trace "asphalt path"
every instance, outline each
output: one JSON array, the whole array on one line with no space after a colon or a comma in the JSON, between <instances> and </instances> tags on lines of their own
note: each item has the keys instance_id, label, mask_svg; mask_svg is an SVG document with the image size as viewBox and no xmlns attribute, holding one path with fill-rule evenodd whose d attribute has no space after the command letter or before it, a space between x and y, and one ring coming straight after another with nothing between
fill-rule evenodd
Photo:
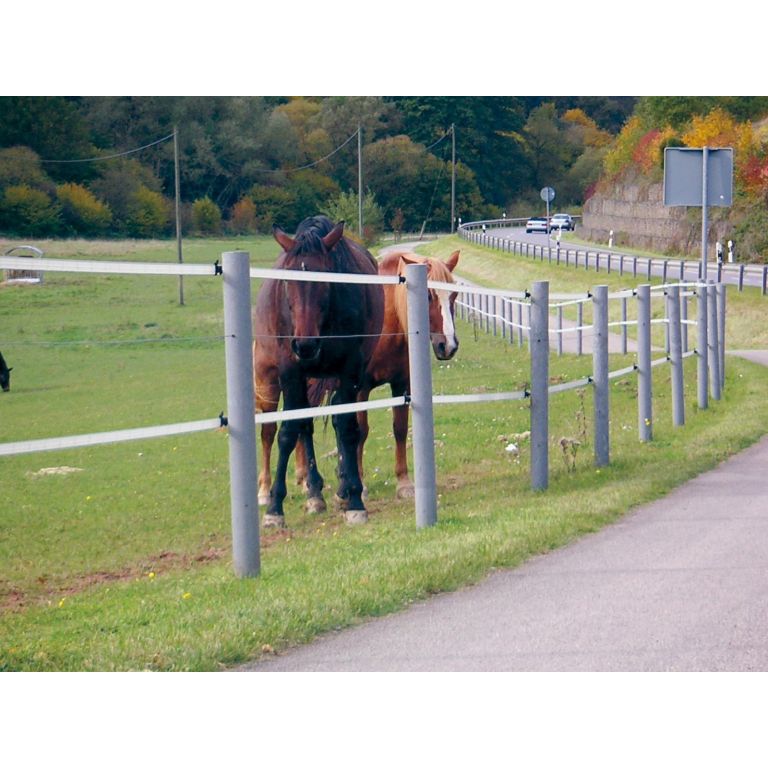
<instances>
[{"instance_id":1,"label":"asphalt path","mask_svg":"<svg viewBox=\"0 0 768 768\"><path fill-rule=\"evenodd\" d=\"M768 659L768 499L763 478L768 461L768 435L757 444L679 487L662 500L638 507L616 523L547 555L536 557L516 569L496 571L478 585L430 598L401 612L321 637L315 642L240 668L244 671L444 671L767 671ZM736 353L768 365L768 351Z\"/></svg>"}]
</instances>

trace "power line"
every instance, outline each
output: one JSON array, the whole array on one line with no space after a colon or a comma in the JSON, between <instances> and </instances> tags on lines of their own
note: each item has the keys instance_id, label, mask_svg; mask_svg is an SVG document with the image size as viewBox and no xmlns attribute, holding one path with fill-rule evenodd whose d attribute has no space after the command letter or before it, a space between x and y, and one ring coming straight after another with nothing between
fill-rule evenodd
<instances>
[{"instance_id":1,"label":"power line","mask_svg":"<svg viewBox=\"0 0 768 768\"><path fill-rule=\"evenodd\" d=\"M129 155L143 150L156 145L173 138L174 132L162 138L140 147L111 155L77 159L64 159L60 160L46 159L40 159L44 163L69 163L94 162L112 159Z\"/></svg>"}]
</instances>

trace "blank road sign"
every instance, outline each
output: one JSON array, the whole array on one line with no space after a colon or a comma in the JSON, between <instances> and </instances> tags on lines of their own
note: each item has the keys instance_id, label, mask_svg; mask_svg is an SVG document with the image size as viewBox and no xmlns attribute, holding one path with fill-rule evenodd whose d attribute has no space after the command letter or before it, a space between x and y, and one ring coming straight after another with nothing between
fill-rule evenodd
<instances>
[{"instance_id":1,"label":"blank road sign","mask_svg":"<svg viewBox=\"0 0 768 768\"><path fill-rule=\"evenodd\" d=\"M679 148L667 147L664 151L664 179L663 202L665 206L694 206L701 207L703 202L703 158L704 152L702 148ZM707 149L707 206L724 206L732 205L733 152L731 148Z\"/></svg>"}]
</instances>

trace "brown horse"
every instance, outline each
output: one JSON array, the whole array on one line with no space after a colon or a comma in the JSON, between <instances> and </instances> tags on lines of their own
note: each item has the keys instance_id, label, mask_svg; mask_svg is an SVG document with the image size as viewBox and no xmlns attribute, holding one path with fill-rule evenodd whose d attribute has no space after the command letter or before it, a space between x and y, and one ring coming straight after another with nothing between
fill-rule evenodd
<instances>
[{"instance_id":1,"label":"brown horse","mask_svg":"<svg viewBox=\"0 0 768 768\"><path fill-rule=\"evenodd\" d=\"M385 317L381 337L365 373L357 400L367 400L372 389L389 383L393 398L410 391L410 377L408 352L406 286L401 284L385 286ZM450 360L456 353L459 345L454 322L454 311L457 292L429 289L429 311L430 337L435 357L442 361ZM379 274L404 276L406 265L414 263L426 263L430 282L454 283L452 272L458 263L460 252L456 250L446 261L422 257L410 252L390 252L379 262ZM395 440L395 468L398 499L414 496L414 488L408 474L406 447L408 427L408 406L393 407L393 429ZM367 413L363 411L358 414L361 436L358 452L358 464L361 477L363 473L363 448L369 432Z\"/></svg>"},{"instance_id":2,"label":"brown horse","mask_svg":"<svg viewBox=\"0 0 768 768\"><path fill-rule=\"evenodd\" d=\"M259 291L253 312L255 401L257 411L274 411L282 391L285 410L309 407L308 380L332 380L334 384L333 405L354 402L380 333L383 321L384 299L381 286L340 282L266 280ZM343 236L344 221L335 226L323 215L303 220L293 239L277 227L273 234L283 250L275 266L279 269L376 275L376 262L365 249ZM286 495L286 468L290 456L300 437L306 452L308 492L316 510L325 507L322 497L323 480L317 469L312 438L312 419L283 421L278 432L279 459L264 521L265 526L284 526L283 502ZM346 503L348 522L364 522L367 518L357 460L360 432L355 413L332 416L339 454L339 486L336 494ZM275 425L264 425L262 436L264 455L260 485L269 474L269 451L275 432Z\"/></svg>"},{"instance_id":3,"label":"brown horse","mask_svg":"<svg viewBox=\"0 0 768 768\"><path fill-rule=\"evenodd\" d=\"M382 334L366 370L358 396L359 401L367 400L372 389L388 383L395 398L410 390L409 360L408 355L406 290L404 284L384 286L385 307ZM430 317L430 336L435 356L440 360L450 360L455 354L459 345L454 323L454 310L457 293L430 289L429 313ZM408 263L426 263L428 268L428 280L445 283L454 283L452 272L458 263L460 252L456 251L446 260L422 257L410 252L390 252L379 262L379 274L403 276ZM395 438L395 468L398 498L413 497L414 488L408 474L406 446L408 426L408 406L393 407L393 430ZM264 458L259 480L259 503L267 503L270 491L269 459L274 432L265 425L262 429L262 454ZM309 462L302 442L296 448L296 483L309 486ZM357 414L361 437L358 450L358 466L361 479L363 474L363 448L369 432L367 413L363 411ZM271 391L271 410L276 409L280 392L279 387ZM311 494L306 506L309 511L316 511Z\"/></svg>"}]
</instances>

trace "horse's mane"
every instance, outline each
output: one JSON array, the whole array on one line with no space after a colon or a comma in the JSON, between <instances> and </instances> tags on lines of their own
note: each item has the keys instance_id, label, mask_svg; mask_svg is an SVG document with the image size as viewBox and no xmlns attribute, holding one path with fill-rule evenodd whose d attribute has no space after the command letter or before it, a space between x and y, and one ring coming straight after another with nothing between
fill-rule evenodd
<instances>
[{"instance_id":1,"label":"horse's mane","mask_svg":"<svg viewBox=\"0 0 768 768\"><path fill-rule=\"evenodd\" d=\"M321 215L305 218L297 228L295 238L295 247L291 250L290 257L296 257L306 256L324 252L322 239L332 231L334 225L328 217ZM331 252L335 271L356 273L361 270L361 253L353 251L350 241L346 237L342 237ZM374 269L376 262L372 262Z\"/></svg>"}]
</instances>

